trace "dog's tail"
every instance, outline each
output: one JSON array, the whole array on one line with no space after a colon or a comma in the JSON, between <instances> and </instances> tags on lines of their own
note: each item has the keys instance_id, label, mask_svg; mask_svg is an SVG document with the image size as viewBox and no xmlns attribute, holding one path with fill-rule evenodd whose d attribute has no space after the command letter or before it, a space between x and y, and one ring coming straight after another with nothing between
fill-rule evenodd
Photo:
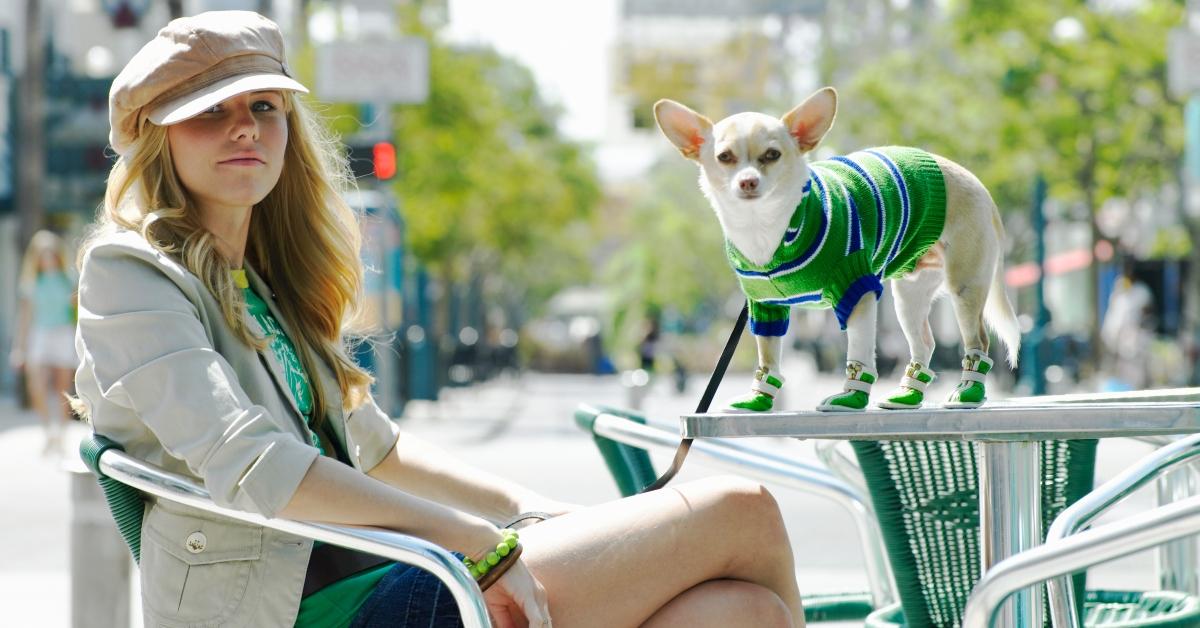
<instances>
[{"instance_id":1,"label":"dog's tail","mask_svg":"<svg viewBox=\"0 0 1200 628\"><path fill-rule=\"evenodd\" d=\"M1004 278L1005 268L1002 247L997 259L992 281L984 312L984 317L988 325L1006 346L1008 362L1011 368L1017 365L1021 340L1020 325L1013 306L1006 291ZM993 222L998 238L998 242L1003 243L1005 239L1003 224L1000 219L998 211L993 212Z\"/></svg>"}]
</instances>

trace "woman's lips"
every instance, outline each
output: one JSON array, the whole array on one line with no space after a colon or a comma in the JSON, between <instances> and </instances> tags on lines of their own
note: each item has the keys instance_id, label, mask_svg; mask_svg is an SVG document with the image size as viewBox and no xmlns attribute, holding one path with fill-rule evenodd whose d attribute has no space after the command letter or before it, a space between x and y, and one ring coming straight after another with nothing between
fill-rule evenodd
<instances>
[{"instance_id":1,"label":"woman's lips","mask_svg":"<svg viewBox=\"0 0 1200 628\"><path fill-rule=\"evenodd\" d=\"M254 166L265 165L263 161L251 158L240 158L238 159L233 159L220 162L218 163L222 165L245 166Z\"/></svg>"}]
</instances>

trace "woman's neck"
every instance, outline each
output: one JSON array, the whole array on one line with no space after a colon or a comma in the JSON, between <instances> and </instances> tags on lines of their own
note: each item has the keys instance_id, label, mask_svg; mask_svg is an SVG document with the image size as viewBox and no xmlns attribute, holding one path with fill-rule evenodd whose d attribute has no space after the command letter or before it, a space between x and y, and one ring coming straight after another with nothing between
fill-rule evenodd
<instances>
[{"instance_id":1,"label":"woman's neck","mask_svg":"<svg viewBox=\"0 0 1200 628\"><path fill-rule=\"evenodd\" d=\"M216 210L201 208L201 224L214 235L216 248L221 255L226 258L232 268L239 269L243 267L245 251L249 230L252 207L243 208L223 208Z\"/></svg>"}]
</instances>

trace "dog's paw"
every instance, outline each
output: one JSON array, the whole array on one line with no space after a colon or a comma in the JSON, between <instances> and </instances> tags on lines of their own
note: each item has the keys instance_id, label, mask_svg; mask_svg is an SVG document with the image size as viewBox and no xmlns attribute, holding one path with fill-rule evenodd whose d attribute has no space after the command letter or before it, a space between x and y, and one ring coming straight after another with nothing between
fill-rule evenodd
<instances>
[{"instance_id":1,"label":"dog's paw","mask_svg":"<svg viewBox=\"0 0 1200 628\"><path fill-rule=\"evenodd\" d=\"M851 390L834 395L824 400L816 409L823 412L859 412L865 410L869 402L869 394L863 391Z\"/></svg>"},{"instance_id":2,"label":"dog's paw","mask_svg":"<svg viewBox=\"0 0 1200 628\"><path fill-rule=\"evenodd\" d=\"M741 412L746 413L765 412L770 411L773 407L773 398L768 395L761 393L752 393L732 401L727 404L727 410L731 412Z\"/></svg>"},{"instance_id":3,"label":"dog's paw","mask_svg":"<svg viewBox=\"0 0 1200 628\"><path fill-rule=\"evenodd\" d=\"M878 404L880 408L889 409L917 409L922 406L924 399L924 394L922 391L902 386L894 391L883 401Z\"/></svg>"}]
</instances>

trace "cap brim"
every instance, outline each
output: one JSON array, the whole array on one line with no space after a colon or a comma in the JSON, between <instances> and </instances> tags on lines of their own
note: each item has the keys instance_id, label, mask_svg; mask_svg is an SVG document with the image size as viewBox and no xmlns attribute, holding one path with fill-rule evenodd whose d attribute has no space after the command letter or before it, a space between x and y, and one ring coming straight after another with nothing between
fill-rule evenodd
<instances>
[{"instance_id":1,"label":"cap brim","mask_svg":"<svg viewBox=\"0 0 1200 628\"><path fill-rule=\"evenodd\" d=\"M195 116L229 98L248 92L274 90L286 90L308 93L308 89L296 81L281 74L266 73L260 74L241 75L228 78L158 106L147 115L148 119L157 125L164 126L179 123Z\"/></svg>"}]
</instances>

